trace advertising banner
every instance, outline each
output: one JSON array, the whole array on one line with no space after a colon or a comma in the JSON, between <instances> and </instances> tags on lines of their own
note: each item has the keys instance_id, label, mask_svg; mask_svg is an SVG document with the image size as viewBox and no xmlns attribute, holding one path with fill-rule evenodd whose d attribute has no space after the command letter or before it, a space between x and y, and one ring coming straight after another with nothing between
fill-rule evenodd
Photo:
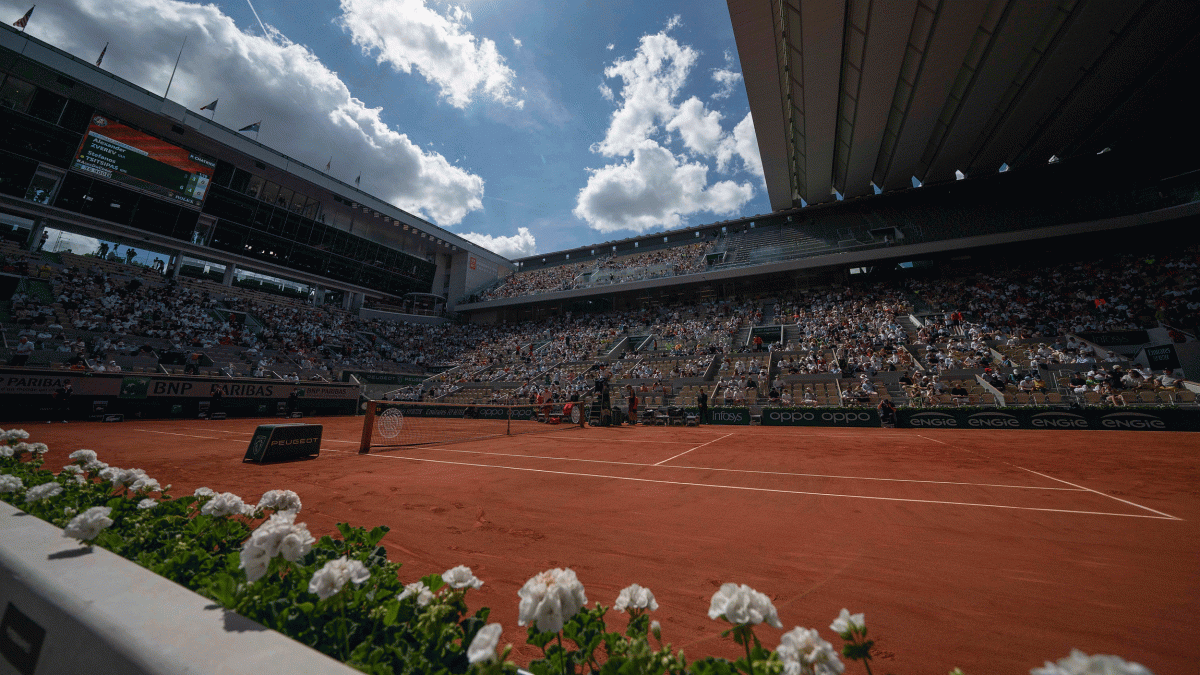
<instances>
[{"instance_id":1,"label":"advertising banner","mask_svg":"<svg viewBox=\"0 0 1200 675\"><path fill-rule=\"evenodd\" d=\"M1148 332L1144 330L1130 330L1128 331L1082 332L1076 333L1079 337L1096 345L1105 347L1124 346L1139 346L1149 342Z\"/></svg>"},{"instance_id":2,"label":"advertising banner","mask_svg":"<svg viewBox=\"0 0 1200 675\"><path fill-rule=\"evenodd\" d=\"M750 410L746 407L717 407L708 409L708 418L704 421L708 424L727 425L750 425Z\"/></svg>"},{"instance_id":3,"label":"advertising banner","mask_svg":"<svg viewBox=\"0 0 1200 675\"><path fill-rule=\"evenodd\" d=\"M1065 409L1029 408L1008 407L991 410L945 408L941 409L923 409L905 408L898 411L898 426L904 428L1005 429L1081 429L1104 430L1189 431L1200 431L1200 411L1165 408L1100 407Z\"/></svg>"},{"instance_id":4,"label":"advertising banner","mask_svg":"<svg viewBox=\"0 0 1200 675\"><path fill-rule=\"evenodd\" d=\"M767 426L826 426L849 427L880 427L879 413L873 408L785 408L765 407L762 413L762 425Z\"/></svg>"},{"instance_id":5,"label":"advertising banner","mask_svg":"<svg viewBox=\"0 0 1200 675\"><path fill-rule=\"evenodd\" d=\"M342 381L349 382L351 374L363 384L409 386L421 384L429 375L411 375L391 373L384 373L361 371L347 371L342 372Z\"/></svg>"}]
</instances>

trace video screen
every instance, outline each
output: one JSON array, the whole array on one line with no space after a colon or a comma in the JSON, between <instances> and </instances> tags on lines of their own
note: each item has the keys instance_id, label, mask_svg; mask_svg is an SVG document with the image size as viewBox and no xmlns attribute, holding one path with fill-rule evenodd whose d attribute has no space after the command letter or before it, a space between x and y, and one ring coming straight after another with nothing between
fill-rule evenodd
<instances>
[{"instance_id":1,"label":"video screen","mask_svg":"<svg viewBox=\"0 0 1200 675\"><path fill-rule=\"evenodd\" d=\"M196 207L202 206L216 163L214 159L192 152L96 114L92 119L71 168L146 192Z\"/></svg>"}]
</instances>

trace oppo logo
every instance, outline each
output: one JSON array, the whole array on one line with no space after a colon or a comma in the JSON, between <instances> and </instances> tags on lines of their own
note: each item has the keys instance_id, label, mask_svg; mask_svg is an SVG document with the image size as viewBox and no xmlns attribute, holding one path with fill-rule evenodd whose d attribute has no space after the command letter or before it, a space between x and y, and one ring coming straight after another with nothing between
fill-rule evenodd
<instances>
[{"instance_id":1,"label":"oppo logo","mask_svg":"<svg viewBox=\"0 0 1200 675\"><path fill-rule=\"evenodd\" d=\"M483 408L478 411L481 416L505 416L506 414L504 409L496 408Z\"/></svg>"},{"instance_id":2,"label":"oppo logo","mask_svg":"<svg viewBox=\"0 0 1200 675\"><path fill-rule=\"evenodd\" d=\"M815 413L809 412L790 412L768 411L768 415L771 420L782 422L810 422L816 419Z\"/></svg>"},{"instance_id":3,"label":"oppo logo","mask_svg":"<svg viewBox=\"0 0 1200 675\"><path fill-rule=\"evenodd\" d=\"M871 421L871 414L864 412L825 412L821 414L822 421L843 422L867 422Z\"/></svg>"},{"instance_id":4,"label":"oppo logo","mask_svg":"<svg viewBox=\"0 0 1200 675\"><path fill-rule=\"evenodd\" d=\"M1019 428L1020 424L1019 420L1014 416L1002 413L985 412L987 413L977 413L970 416L967 421L968 426L979 428Z\"/></svg>"},{"instance_id":5,"label":"oppo logo","mask_svg":"<svg viewBox=\"0 0 1200 675\"><path fill-rule=\"evenodd\" d=\"M927 412L918 414L909 419L909 425L916 427L958 427L958 422L954 417L948 414L942 413Z\"/></svg>"},{"instance_id":6,"label":"oppo logo","mask_svg":"<svg viewBox=\"0 0 1200 675\"><path fill-rule=\"evenodd\" d=\"M1167 426L1162 420L1153 415L1138 413L1115 413L1101 417L1101 426L1112 429L1141 429L1166 430Z\"/></svg>"},{"instance_id":7,"label":"oppo logo","mask_svg":"<svg viewBox=\"0 0 1200 675\"><path fill-rule=\"evenodd\" d=\"M1031 421L1033 426L1041 428L1089 428L1087 420L1081 416L1068 413L1056 413L1040 413L1034 416Z\"/></svg>"}]
</instances>

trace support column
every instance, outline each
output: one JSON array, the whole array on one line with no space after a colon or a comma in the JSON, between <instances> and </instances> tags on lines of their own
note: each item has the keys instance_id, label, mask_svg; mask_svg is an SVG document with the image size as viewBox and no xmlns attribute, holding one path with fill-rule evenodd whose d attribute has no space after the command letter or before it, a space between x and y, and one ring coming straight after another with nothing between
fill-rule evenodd
<instances>
[{"instance_id":1,"label":"support column","mask_svg":"<svg viewBox=\"0 0 1200 675\"><path fill-rule=\"evenodd\" d=\"M174 255L172 263L170 268L169 275L172 278L177 278L183 265L183 251L177 251Z\"/></svg>"},{"instance_id":2,"label":"support column","mask_svg":"<svg viewBox=\"0 0 1200 675\"><path fill-rule=\"evenodd\" d=\"M45 219L40 218L35 220L28 243L28 250L31 252L37 252L41 245L41 239L46 230Z\"/></svg>"},{"instance_id":3,"label":"support column","mask_svg":"<svg viewBox=\"0 0 1200 675\"><path fill-rule=\"evenodd\" d=\"M342 301L342 309L348 311L350 310L352 302L352 293L347 291L343 292Z\"/></svg>"},{"instance_id":4,"label":"support column","mask_svg":"<svg viewBox=\"0 0 1200 675\"><path fill-rule=\"evenodd\" d=\"M227 286L232 286L235 275L237 269L235 265L227 262L222 282L222 285Z\"/></svg>"}]
</instances>

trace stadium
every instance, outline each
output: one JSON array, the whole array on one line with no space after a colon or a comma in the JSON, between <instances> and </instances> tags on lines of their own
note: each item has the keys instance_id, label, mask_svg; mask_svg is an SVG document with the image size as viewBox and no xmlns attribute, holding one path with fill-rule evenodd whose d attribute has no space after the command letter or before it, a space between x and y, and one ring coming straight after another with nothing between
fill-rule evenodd
<instances>
[{"instance_id":1,"label":"stadium","mask_svg":"<svg viewBox=\"0 0 1200 675\"><path fill-rule=\"evenodd\" d=\"M1171 0L798 2L727 0L772 210L510 259L177 103L69 54L19 27L0 29L1 424L7 429L0 475L0 657L2 673L235 671L504 672L843 672L820 647L795 657L796 626L815 627L852 672L1025 672L1078 650L1127 658L1118 672L1189 673L1198 639L1200 386L1200 142L1186 97L1200 59L1200 6ZM557 624L530 615L524 603L540 571L567 569L583 583L561 598ZM488 620L503 626L501 663L468 655ZM728 583L745 584L758 619L735 620L734 602L716 609ZM842 608L867 614L872 640L845 622L826 628ZM247 556L271 535L300 542L255 562ZM654 590L648 604L630 604L631 582ZM347 576L328 590L339 555Z\"/></svg>"}]
</instances>

